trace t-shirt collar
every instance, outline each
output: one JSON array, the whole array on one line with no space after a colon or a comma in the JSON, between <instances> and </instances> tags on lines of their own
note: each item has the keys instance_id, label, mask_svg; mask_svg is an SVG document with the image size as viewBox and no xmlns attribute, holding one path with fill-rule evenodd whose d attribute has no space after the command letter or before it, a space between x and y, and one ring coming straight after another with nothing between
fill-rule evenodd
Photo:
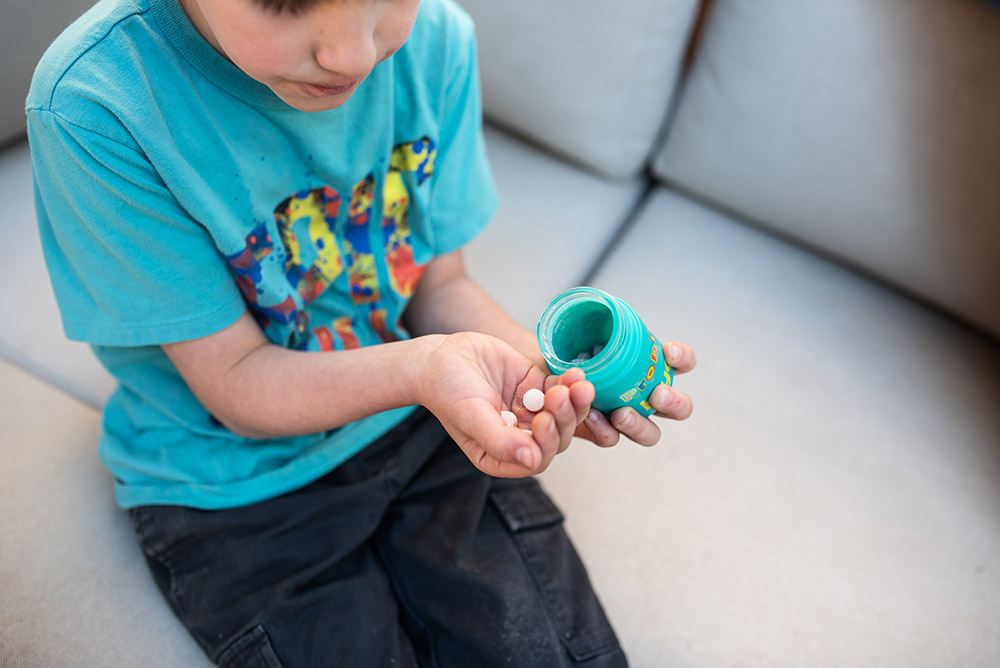
<instances>
[{"instance_id":1,"label":"t-shirt collar","mask_svg":"<svg viewBox=\"0 0 1000 668\"><path fill-rule=\"evenodd\" d=\"M150 0L152 15L165 36L177 50L193 67L214 84L233 95L253 105L276 110L292 110L270 88L250 77L217 51L198 31L187 16L179 0Z\"/></svg>"}]
</instances>

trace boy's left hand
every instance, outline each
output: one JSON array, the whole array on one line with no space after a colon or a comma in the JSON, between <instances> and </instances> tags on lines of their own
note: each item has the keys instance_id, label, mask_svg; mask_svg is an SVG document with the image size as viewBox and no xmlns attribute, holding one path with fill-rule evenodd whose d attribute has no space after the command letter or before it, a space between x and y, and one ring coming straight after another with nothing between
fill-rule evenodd
<instances>
[{"instance_id":1,"label":"boy's left hand","mask_svg":"<svg viewBox=\"0 0 1000 668\"><path fill-rule=\"evenodd\" d=\"M653 446L660 440L660 429L656 423L627 406L611 412L610 420L596 409L592 409L576 432L576 436L589 440L602 447L608 447L616 445L622 435L643 446ZM648 401L655 410L655 415L677 420L687 419L692 413L693 405L690 397L677 389L661 383L652 392ZM697 362L695 352L685 344L677 342L668 342L662 347L667 364L675 369L675 374L687 373L695 368Z\"/></svg>"}]
</instances>

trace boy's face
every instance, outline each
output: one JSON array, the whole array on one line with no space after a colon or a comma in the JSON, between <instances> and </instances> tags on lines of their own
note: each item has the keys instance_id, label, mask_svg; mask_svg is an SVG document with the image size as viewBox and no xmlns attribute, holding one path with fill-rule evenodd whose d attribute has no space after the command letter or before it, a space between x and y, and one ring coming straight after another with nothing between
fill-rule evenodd
<instances>
[{"instance_id":1,"label":"boy's face","mask_svg":"<svg viewBox=\"0 0 1000 668\"><path fill-rule=\"evenodd\" d=\"M390 56L403 45L411 31L417 14L419 0L317 0L305 3L301 11L266 9L255 0L179 0L193 24L211 45L249 76L266 85L287 104L302 111L320 111L332 109L343 105L377 64Z\"/></svg>"}]
</instances>

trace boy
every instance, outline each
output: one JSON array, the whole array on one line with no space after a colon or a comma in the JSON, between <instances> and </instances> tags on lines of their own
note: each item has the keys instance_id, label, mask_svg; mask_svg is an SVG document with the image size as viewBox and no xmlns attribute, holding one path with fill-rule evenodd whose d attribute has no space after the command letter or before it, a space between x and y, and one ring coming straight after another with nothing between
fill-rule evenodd
<instances>
[{"instance_id":1,"label":"boy","mask_svg":"<svg viewBox=\"0 0 1000 668\"><path fill-rule=\"evenodd\" d=\"M115 477L117 500L128 512L157 582L171 606L212 660L223 666L618 666L626 663L554 507L533 479L577 435L611 446L621 433L649 446L659 438L657 425L625 409L610 422L589 407L594 391L579 369L548 377L533 335L508 318L465 274L459 249L487 223L496 201L485 155L471 22L448 0L104 0L67 30L40 62L27 103L40 230L67 335L88 341L121 385L106 407L100 455ZM688 397L661 385L650 400L663 416L685 418L691 411ZM694 355L685 345L668 344L666 358L681 371L694 367ZM545 390L545 407L532 415L520 401L531 387ZM507 428L499 411L514 410L522 428Z\"/></svg>"}]
</instances>

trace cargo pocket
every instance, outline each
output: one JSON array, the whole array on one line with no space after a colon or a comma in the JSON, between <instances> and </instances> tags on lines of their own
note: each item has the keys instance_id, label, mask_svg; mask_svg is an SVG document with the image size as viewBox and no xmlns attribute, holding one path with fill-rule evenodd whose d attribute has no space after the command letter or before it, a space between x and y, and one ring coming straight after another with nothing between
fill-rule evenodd
<instances>
[{"instance_id":1,"label":"cargo pocket","mask_svg":"<svg viewBox=\"0 0 1000 668\"><path fill-rule=\"evenodd\" d=\"M574 660L584 661L619 649L619 643L592 588L584 566L564 530L562 514L534 478L515 480L496 480L490 495L490 501L513 536L535 582L563 645Z\"/></svg>"},{"instance_id":2,"label":"cargo pocket","mask_svg":"<svg viewBox=\"0 0 1000 668\"><path fill-rule=\"evenodd\" d=\"M271 645L269 637L261 625L257 625L231 643L219 656L215 662L222 668L283 668Z\"/></svg>"}]
</instances>

